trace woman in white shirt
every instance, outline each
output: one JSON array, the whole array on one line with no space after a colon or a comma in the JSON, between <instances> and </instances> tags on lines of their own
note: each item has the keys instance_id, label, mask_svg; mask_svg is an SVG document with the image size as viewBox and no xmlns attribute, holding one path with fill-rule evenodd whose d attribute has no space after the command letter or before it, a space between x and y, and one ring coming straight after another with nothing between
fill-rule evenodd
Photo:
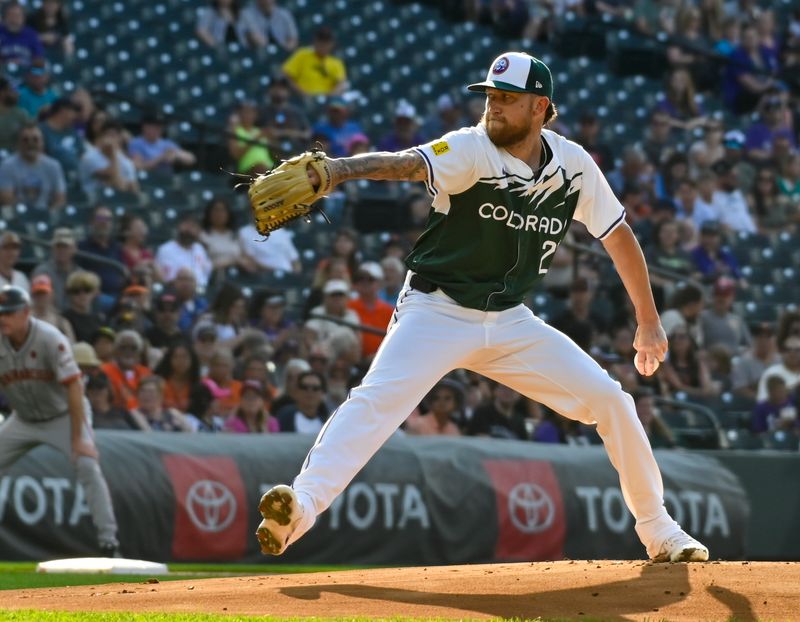
<instances>
[{"instance_id":1,"label":"woman in white shirt","mask_svg":"<svg viewBox=\"0 0 800 622\"><path fill-rule=\"evenodd\" d=\"M253 262L243 253L235 225L234 215L228 202L223 197L215 197L207 205L204 212L200 240L205 247L213 266L214 270L223 270L232 266L238 266L250 271L255 269Z\"/></svg>"}]
</instances>

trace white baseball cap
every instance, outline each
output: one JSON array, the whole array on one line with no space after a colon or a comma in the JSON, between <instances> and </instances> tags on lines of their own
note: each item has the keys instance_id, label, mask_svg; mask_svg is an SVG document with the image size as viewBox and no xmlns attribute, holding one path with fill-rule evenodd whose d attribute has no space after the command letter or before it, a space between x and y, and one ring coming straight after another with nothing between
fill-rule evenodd
<instances>
[{"instance_id":1,"label":"white baseball cap","mask_svg":"<svg viewBox=\"0 0 800 622\"><path fill-rule=\"evenodd\" d=\"M469 85L468 90L482 93L488 87L514 92L529 93L545 96L552 100L553 96L553 82L550 70L544 62L530 55L520 52L506 52L497 57L490 67L485 81Z\"/></svg>"},{"instance_id":2,"label":"white baseball cap","mask_svg":"<svg viewBox=\"0 0 800 622\"><path fill-rule=\"evenodd\" d=\"M338 293L349 294L350 288L348 284L345 280L341 279L331 279L326 282L323 288L323 294L334 294Z\"/></svg>"}]
</instances>

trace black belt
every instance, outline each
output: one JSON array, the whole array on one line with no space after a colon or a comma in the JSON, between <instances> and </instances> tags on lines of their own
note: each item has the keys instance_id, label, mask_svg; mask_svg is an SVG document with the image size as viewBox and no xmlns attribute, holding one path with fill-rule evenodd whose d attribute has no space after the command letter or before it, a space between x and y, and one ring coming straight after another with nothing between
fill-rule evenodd
<instances>
[{"instance_id":1,"label":"black belt","mask_svg":"<svg viewBox=\"0 0 800 622\"><path fill-rule=\"evenodd\" d=\"M434 283L415 273L410 278L409 284L412 288L424 293L431 293L439 289L439 286Z\"/></svg>"}]
</instances>

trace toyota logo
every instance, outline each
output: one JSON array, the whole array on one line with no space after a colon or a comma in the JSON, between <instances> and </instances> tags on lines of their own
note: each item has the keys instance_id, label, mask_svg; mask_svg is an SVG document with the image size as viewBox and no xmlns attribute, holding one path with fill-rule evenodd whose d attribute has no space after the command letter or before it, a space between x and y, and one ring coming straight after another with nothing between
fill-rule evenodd
<instances>
[{"instance_id":1,"label":"toyota logo","mask_svg":"<svg viewBox=\"0 0 800 622\"><path fill-rule=\"evenodd\" d=\"M527 534L541 532L551 527L555 519L555 504L544 488L536 484L525 482L516 485L508 495L508 505L509 515L514 526L520 531Z\"/></svg>"},{"instance_id":2,"label":"toyota logo","mask_svg":"<svg viewBox=\"0 0 800 622\"><path fill-rule=\"evenodd\" d=\"M210 480L201 480L194 483L187 492L185 501L188 514L193 524L200 530L213 533L223 531L235 520L237 506L236 499L230 490L221 483Z\"/></svg>"}]
</instances>

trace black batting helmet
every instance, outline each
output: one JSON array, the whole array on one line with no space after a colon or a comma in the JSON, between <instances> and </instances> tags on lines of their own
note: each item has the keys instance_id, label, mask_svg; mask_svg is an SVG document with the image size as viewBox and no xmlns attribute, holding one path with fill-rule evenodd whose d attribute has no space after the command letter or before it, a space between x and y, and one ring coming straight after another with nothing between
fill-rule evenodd
<instances>
[{"instance_id":1,"label":"black batting helmet","mask_svg":"<svg viewBox=\"0 0 800 622\"><path fill-rule=\"evenodd\" d=\"M23 289L19 287L11 285L6 285L0 289L0 313L11 313L30 306L30 298L28 293Z\"/></svg>"}]
</instances>

